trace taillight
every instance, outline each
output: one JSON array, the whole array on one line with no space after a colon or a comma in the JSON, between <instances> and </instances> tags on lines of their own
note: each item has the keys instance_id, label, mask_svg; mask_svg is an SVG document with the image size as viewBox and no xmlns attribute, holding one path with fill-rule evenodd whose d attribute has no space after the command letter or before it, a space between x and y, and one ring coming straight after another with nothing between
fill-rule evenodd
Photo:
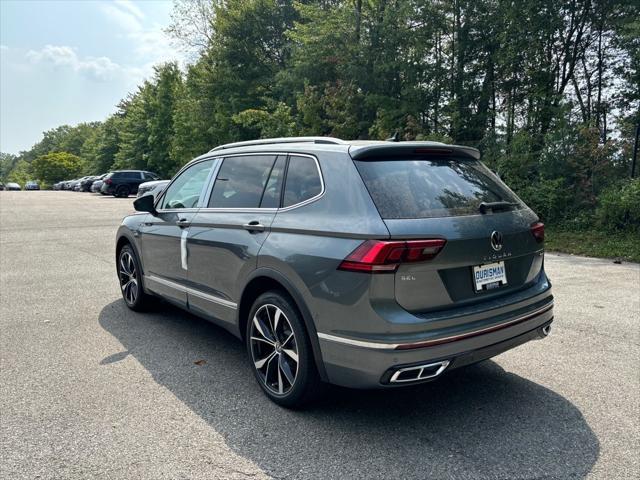
<instances>
[{"instance_id":1,"label":"taillight","mask_svg":"<svg viewBox=\"0 0 640 480\"><path fill-rule=\"evenodd\" d=\"M359 246L341 262L338 269L342 270L364 272L392 272L396 270L400 263L419 262L429 260L435 257L445 245L446 239L429 239L427 240L391 241L367 240Z\"/></svg>"},{"instance_id":2,"label":"taillight","mask_svg":"<svg viewBox=\"0 0 640 480\"><path fill-rule=\"evenodd\" d=\"M543 242L545 238L544 223L540 222L536 222L531 225L531 232L535 238L538 243L542 243Z\"/></svg>"}]
</instances>

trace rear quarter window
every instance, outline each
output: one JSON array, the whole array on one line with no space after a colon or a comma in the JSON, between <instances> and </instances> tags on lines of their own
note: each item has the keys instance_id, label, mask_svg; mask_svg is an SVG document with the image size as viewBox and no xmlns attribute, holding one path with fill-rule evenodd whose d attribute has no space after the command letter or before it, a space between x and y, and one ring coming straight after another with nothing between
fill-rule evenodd
<instances>
[{"instance_id":1,"label":"rear quarter window","mask_svg":"<svg viewBox=\"0 0 640 480\"><path fill-rule=\"evenodd\" d=\"M319 170L315 160L311 157L291 155L286 177L283 207L286 207L301 203L318 195L322 192L322 183Z\"/></svg>"},{"instance_id":2,"label":"rear quarter window","mask_svg":"<svg viewBox=\"0 0 640 480\"><path fill-rule=\"evenodd\" d=\"M504 201L516 204L513 208L522 208L522 202L494 175L479 160L448 158L371 160L358 160L354 161L373 200L383 219L430 218L479 214L479 207L482 202L486 203Z\"/></svg>"}]
</instances>

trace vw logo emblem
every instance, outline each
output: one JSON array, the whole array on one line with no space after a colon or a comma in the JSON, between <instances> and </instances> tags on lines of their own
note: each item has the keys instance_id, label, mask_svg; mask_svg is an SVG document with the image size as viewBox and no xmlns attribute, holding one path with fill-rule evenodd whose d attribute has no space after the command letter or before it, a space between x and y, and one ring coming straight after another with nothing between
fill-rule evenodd
<instances>
[{"instance_id":1,"label":"vw logo emblem","mask_svg":"<svg viewBox=\"0 0 640 480\"><path fill-rule=\"evenodd\" d=\"M493 231L491 234L490 238L490 242L491 246L495 251L499 251L502 249L503 245L503 234L497 231Z\"/></svg>"}]
</instances>

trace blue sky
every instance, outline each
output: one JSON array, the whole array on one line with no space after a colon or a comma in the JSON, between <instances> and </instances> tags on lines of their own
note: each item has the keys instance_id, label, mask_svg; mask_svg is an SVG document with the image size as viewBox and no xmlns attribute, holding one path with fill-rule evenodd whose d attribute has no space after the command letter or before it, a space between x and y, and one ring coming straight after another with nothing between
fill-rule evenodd
<instances>
[{"instance_id":1,"label":"blue sky","mask_svg":"<svg viewBox=\"0 0 640 480\"><path fill-rule=\"evenodd\" d=\"M150 76L153 65L163 61L182 60L183 56L161 30L170 23L171 0L111 1L67 0L0 0L0 151L12 153L28 149L41 139L42 132L62 124L74 124L87 121L102 120L115 110L115 105L141 82L143 78Z\"/></svg>"}]
</instances>

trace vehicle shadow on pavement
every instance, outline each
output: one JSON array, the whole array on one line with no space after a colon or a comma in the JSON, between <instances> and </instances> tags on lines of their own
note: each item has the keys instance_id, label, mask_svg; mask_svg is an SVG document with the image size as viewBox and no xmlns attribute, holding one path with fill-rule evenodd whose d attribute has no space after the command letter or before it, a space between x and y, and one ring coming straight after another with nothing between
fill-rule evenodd
<instances>
[{"instance_id":1,"label":"vehicle shadow on pavement","mask_svg":"<svg viewBox=\"0 0 640 480\"><path fill-rule=\"evenodd\" d=\"M140 314L129 311L119 299L104 307L99 316L99 324L123 345L124 351L114 352L100 362L107 369L131 355L151 374L157 383L168 389L217 432L224 436L229 447L274 477L313 478L581 478L587 475L598 458L599 442L579 410L563 397L542 386L505 371L492 361L451 372L436 382L390 391L360 391L333 387L322 401L304 411L289 411L276 406L265 397L253 378L242 344L226 331L173 307L164 304L152 313Z\"/></svg>"}]
</instances>

